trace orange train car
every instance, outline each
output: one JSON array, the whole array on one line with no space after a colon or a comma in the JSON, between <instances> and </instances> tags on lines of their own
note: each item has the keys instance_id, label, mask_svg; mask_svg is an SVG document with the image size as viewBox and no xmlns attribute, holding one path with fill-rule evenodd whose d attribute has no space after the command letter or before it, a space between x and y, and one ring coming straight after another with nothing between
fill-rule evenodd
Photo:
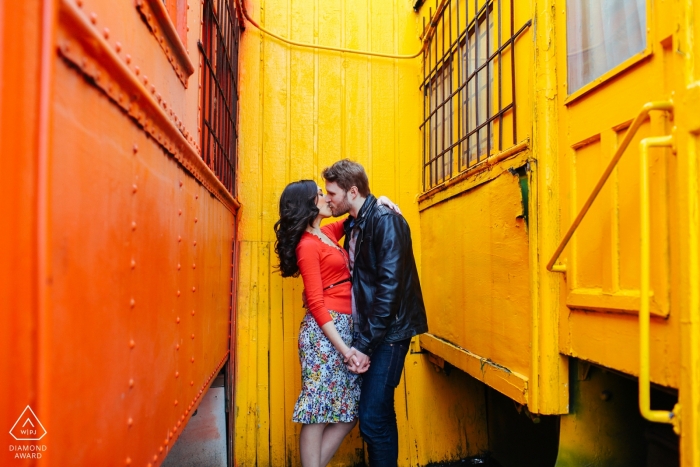
<instances>
[{"instance_id":1,"label":"orange train car","mask_svg":"<svg viewBox=\"0 0 700 467\"><path fill-rule=\"evenodd\" d=\"M0 465L160 465L221 368L231 368L236 221L239 205L235 193L237 96L235 88L240 27L236 16L215 0L111 2L92 0L29 1L0 4L0 151L2 155L3 221L0 278L0 382L0 426L8 433ZM13 425L28 407L39 422L35 433L17 433Z\"/></svg>"},{"instance_id":2,"label":"orange train car","mask_svg":"<svg viewBox=\"0 0 700 467\"><path fill-rule=\"evenodd\" d=\"M405 2L332 0L28 0L0 3L0 321L0 427L6 430L0 466L157 466L164 463L218 375L225 376L227 465L299 467L299 427L290 418L301 385L296 333L303 314L300 279L282 279L275 269L273 224L281 191L289 181L319 177L320 169L345 156L366 166L373 191L399 202L411 229L428 314L429 332L413 339L396 395L400 467L416 467L457 460L497 461L504 467L700 466L700 192L698 178L700 29L695 1L415 0ZM331 462L334 467L364 465L365 445L354 429Z\"/></svg>"}]
</instances>

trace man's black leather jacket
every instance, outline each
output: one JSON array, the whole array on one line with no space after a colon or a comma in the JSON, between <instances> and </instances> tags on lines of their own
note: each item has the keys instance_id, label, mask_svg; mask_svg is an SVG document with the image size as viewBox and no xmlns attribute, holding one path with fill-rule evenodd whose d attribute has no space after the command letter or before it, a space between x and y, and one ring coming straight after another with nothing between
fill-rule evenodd
<instances>
[{"instance_id":1,"label":"man's black leather jacket","mask_svg":"<svg viewBox=\"0 0 700 467\"><path fill-rule=\"evenodd\" d=\"M403 217L385 206L377 204L376 198L370 194L365 201L356 220L350 217L345 221L345 247L348 247L353 223L359 229L355 246L355 256L353 272L353 293L358 314L360 334L352 346L369 356L382 343L391 343L404 340L428 331L425 309L416 265L413 253L409 226Z\"/></svg>"}]
</instances>

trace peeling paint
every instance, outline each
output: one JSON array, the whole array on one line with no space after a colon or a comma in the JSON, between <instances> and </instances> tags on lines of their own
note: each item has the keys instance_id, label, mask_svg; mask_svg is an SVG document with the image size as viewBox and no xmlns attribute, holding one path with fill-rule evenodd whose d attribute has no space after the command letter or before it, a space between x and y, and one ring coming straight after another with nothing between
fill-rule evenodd
<instances>
[{"instance_id":1,"label":"peeling paint","mask_svg":"<svg viewBox=\"0 0 700 467\"><path fill-rule=\"evenodd\" d=\"M518 176L521 192L522 214L516 217L524 219L526 226L528 225L529 213L529 175L530 169L529 162L527 162L523 165L515 168L509 168L508 171L514 176Z\"/></svg>"}]
</instances>

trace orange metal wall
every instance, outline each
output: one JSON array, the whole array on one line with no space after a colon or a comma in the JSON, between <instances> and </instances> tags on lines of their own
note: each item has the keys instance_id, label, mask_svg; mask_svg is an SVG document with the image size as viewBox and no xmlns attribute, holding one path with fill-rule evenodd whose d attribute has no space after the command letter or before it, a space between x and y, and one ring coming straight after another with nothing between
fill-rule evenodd
<instances>
[{"instance_id":1,"label":"orange metal wall","mask_svg":"<svg viewBox=\"0 0 700 467\"><path fill-rule=\"evenodd\" d=\"M0 428L8 431L28 403L48 431L40 442L17 442L8 435L6 444L47 446L40 461L19 461L4 444L1 465L159 465L213 377L230 355L232 268L237 203L198 157L198 69L187 80L186 57L176 56L162 32L145 24L144 3L65 0L56 2L33 1L0 5L0 70L0 151L2 158L3 211L14 220L3 224L0 273L1 385ZM187 14L187 53L196 58L201 11L192 7Z\"/></svg>"}]
</instances>

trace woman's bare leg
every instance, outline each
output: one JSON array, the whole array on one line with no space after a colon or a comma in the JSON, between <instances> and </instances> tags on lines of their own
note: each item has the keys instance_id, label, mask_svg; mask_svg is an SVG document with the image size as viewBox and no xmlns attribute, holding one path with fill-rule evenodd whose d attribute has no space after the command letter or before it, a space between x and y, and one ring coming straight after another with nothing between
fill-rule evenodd
<instances>
[{"instance_id":1,"label":"woman's bare leg","mask_svg":"<svg viewBox=\"0 0 700 467\"><path fill-rule=\"evenodd\" d=\"M322 435L322 440L320 454L320 466L325 467L330 461L344 439L357 423L357 420L351 422L329 423L325 428Z\"/></svg>"},{"instance_id":2,"label":"woman's bare leg","mask_svg":"<svg viewBox=\"0 0 700 467\"><path fill-rule=\"evenodd\" d=\"M301 462L303 467L322 467L321 460L322 443L326 424L320 423L314 424L303 424L300 435L300 448Z\"/></svg>"}]
</instances>

